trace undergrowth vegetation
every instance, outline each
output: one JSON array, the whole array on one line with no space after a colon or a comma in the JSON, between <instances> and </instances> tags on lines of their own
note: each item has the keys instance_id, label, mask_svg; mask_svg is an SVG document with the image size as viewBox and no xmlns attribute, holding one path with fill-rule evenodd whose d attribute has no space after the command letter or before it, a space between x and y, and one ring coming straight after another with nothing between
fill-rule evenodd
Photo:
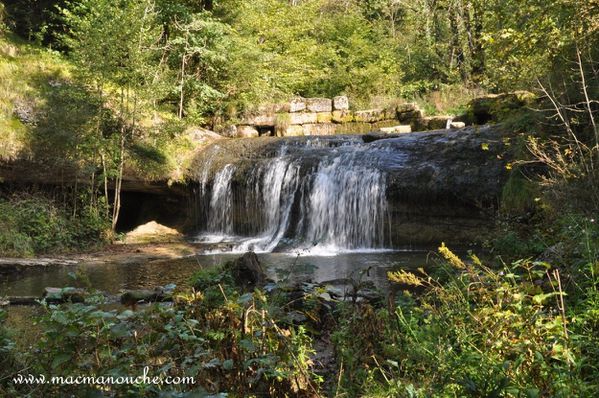
<instances>
[{"instance_id":1,"label":"undergrowth vegetation","mask_svg":"<svg viewBox=\"0 0 599 398\"><path fill-rule=\"evenodd\" d=\"M597 344L596 329L596 280L593 269L597 264L597 252L591 253L578 270L584 277L576 285L564 270L541 261L521 260L495 268L490 268L474 255L464 262L444 247L440 247L443 259L430 274L422 270L416 273L402 271L389 273L389 279L405 289L410 287L412 291L399 291L396 296L397 306L391 311L382 309L350 315L346 328L338 336L342 356L346 361L346 389L359 397L367 391L369 396L442 397L465 396L553 397L596 396L599 390L597 383L596 350L587 349ZM381 325L370 333L360 325ZM363 346L368 341L377 341L366 351ZM361 333L360 338L349 338L356 333Z\"/></svg>"},{"instance_id":2,"label":"undergrowth vegetation","mask_svg":"<svg viewBox=\"0 0 599 398\"><path fill-rule=\"evenodd\" d=\"M101 244L106 241L109 225L105 217L94 209L84 205L74 214L64 206L57 203L54 199L42 194L23 194L6 198L0 197L0 252L5 256L31 256L38 254L69 251L87 248Z\"/></svg>"}]
</instances>

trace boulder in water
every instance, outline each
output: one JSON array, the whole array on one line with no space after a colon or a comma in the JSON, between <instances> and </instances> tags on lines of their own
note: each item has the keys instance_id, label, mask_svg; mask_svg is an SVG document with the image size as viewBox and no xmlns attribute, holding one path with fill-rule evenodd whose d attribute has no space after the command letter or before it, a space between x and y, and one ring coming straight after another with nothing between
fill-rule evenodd
<instances>
[{"instance_id":1,"label":"boulder in water","mask_svg":"<svg viewBox=\"0 0 599 398\"><path fill-rule=\"evenodd\" d=\"M257 255L252 251L246 253L241 257L228 263L226 267L230 272L236 284L242 287L251 289L255 287L264 285L267 281L267 277L261 265Z\"/></svg>"},{"instance_id":2,"label":"boulder in water","mask_svg":"<svg viewBox=\"0 0 599 398\"><path fill-rule=\"evenodd\" d=\"M45 298L46 302L55 304L68 302L79 303L84 302L87 294L85 290L72 287L59 288L49 287L45 287L43 297Z\"/></svg>"},{"instance_id":3,"label":"boulder in water","mask_svg":"<svg viewBox=\"0 0 599 398\"><path fill-rule=\"evenodd\" d=\"M120 302L125 305L134 305L140 302L159 302L168 301L172 299L172 292L162 287L158 287L152 290L146 289L132 290L128 290L123 293L120 298Z\"/></svg>"}]
</instances>

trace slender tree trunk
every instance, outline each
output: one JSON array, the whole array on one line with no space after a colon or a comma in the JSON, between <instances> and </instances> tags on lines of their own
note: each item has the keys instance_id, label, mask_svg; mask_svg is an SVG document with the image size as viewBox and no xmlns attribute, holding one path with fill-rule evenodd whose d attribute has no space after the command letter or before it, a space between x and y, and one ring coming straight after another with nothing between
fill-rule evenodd
<instances>
[{"instance_id":1,"label":"slender tree trunk","mask_svg":"<svg viewBox=\"0 0 599 398\"><path fill-rule=\"evenodd\" d=\"M468 22L468 28L469 44L471 55L471 73L474 78L478 80L483 74L485 70L485 57L482 38L483 34L484 24L483 17L484 17L481 5L475 1L468 4L471 11L466 19Z\"/></svg>"},{"instance_id":2,"label":"slender tree trunk","mask_svg":"<svg viewBox=\"0 0 599 398\"><path fill-rule=\"evenodd\" d=\"M581 79L581 84L582 88L585 98L585 103L589 116L594 135L595 141L595 145L592 149L597 152L598 160L599 162L599 151L597 151L599 148L599 130L596 123L594 116L593 110L591 105L592 103L588 90L586 77L579 47L577 44L576 48L577 58L577 62Z\"/></svg>"},{"instance_id":3,"label":"slender tree trunk","mask_svg":"<svg viewBox=\"0 0 599 398\"><path fill-rule=\"evenodd\" d=\"M109 215L109 206L108 185L108 178L106 161L105 157L103 153L100 154L102 163L103 173L104 192L105 200L105 215L107 219Z\"/></svg>"},{"instance_id":4,"label":"slender tree trunk","mask_svg":"<svg viewBox=\"0 0 599 398\"><path fill-rule=\"evenodd\" d=\"M464 52L461 44L460 35L460 8L458 4L456 4L449 9L449 13L451 34L451 50L450 69L456 68L459 71L462 81L467 81L468 75L464 67ZM453 64L455 59L455 65Z\"/></svg>"},{"instance_id":5,"label":"slender tree trunk","mask_svg":"<svg viewBox=\"0 0 599 398\"><path fill-rule=\"evenodd\" d=\"M184 96L184 92L185 70L185 66L186 58L185 53L182 57L181 68L181 77L180 86L181 84L180 95L179 108L178 117L181 119L183 115Z\"/></svg>"},{"instance_id":6,"label":"slender tree trunk","mask_svg":"<svg viewBox=\"0 0 599 398\"><path fill-rule=\"evenodd\" d=\"M77 192L78 188L78 171L76 171L74 186L74 191L72 192L73 208L73 217L75 217L77 213L77 204L78 200L77 196L78 196Z\"/></svg>"},{"instance_id":7,"label":"slender tree trunk","mask_svg":"<svg viewBox=\"0 0 599 398\"><path fill-rule=\"evenodd\" d=\"M121 130L120 144L119 151L119 162L118 173L117 177L115 181L114 198L113 203L112 226L112 231L115 232L120 212L121 202L121 193L123 174L124 167L125 147L125 133L124 126Z\"/></svg>"}]
</instances>

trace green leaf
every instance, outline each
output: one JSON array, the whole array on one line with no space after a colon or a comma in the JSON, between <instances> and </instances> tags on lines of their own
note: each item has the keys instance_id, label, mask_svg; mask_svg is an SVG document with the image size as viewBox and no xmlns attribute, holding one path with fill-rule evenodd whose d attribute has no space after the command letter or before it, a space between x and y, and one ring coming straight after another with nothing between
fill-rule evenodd
<instances>
[{"instance_id":1,"label":"green leaf","mask_svg":"<svg viewBox=\"0 0 599 398\"><path fill-rule=\"evenodd\" d=\"M233 360L229 359L224 361L223 361L222 365L223 369L228 370L229 370L233 369L234 365L234 364Z\"/></svg>"},{"instance_id":2,"label":"green leaf","mask_svg":"<svg viewBox=\"0 0 599 398\"><path fill-rule=\"evenodd\" d=\"M56 322L63 325L66 325L70 323L69 319L67 317L64 312L60 311L57 311L52 314L51 319Z\"/></svg>"},{"instance_id":3,"label":"green leaf","mask_svg":"<svg viewBox=\"0 0 599 398\"><path fill-rule=\"evenodd\" d=\"M128 336L132 334L131 333L126 324L120 323L115 325L110 329L112 335L117 338L123 338Z\"/></svg>"},{"instance_id":4,"label":"green leaf","mask_svg":"<svg viewBox=\"0 0 599 398\"><path fill-rule=\"evenodd\" d=\"M51 366L53 370L59 367L63 364L71 360L71 355L62 353L64 354L59 354L53 358Z\"/></svg>"},{"instance_id":5,"label":"green leaf","mask_svg":"<svg viewBox=\"0 0 599 398\"><path fill-rule=\"evenodd\" d=\"M552 297L560 295L560 293L558 292L552 292L550 293L538 294L532 297L533 302L540 305L542 304L548 299Z\"/></svg>"}]
</instances>

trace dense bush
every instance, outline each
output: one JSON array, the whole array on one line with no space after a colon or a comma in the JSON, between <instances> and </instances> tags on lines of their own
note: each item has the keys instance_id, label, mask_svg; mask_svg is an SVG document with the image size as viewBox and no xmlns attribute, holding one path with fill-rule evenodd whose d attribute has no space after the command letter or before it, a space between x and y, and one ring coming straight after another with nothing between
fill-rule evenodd
<instances>
[{"instance_id":1,"label":"dense bush","mask_svg":"<svg viewBox=\"0 0 599 398\"><path fill-rule=\"evenodd\" d=\"M399 291L396 300L397 306L392 310L376 310L368 306L352 310L346 316L343 327L336 334L337 348L344 365L342 389L352 395L421 397L480 396L538 397L596 396L599 392L596 362L598 350L589 348L597 345L596 279L593 269L597 263L597 252L592 253L581 285L572 285L567 282L571 275L546 263L522 260L496 270L486 266L474 255L466 263L442 246L440 250L443 258L433 276L419 270L418 274L401 271L388 274L390 279L404 289L419 290L418 294Z\"/></svg>"},{"instance_id":2,"label":"dense bush","mask_svg":"<svg viewBox=\"0 0 599 398\"><path fill-rule=\"evenodd\" d=\"M227 392L233 396L315 396L319 389L319 379L310 369L311 340L302 326L295 326L286 320L284 312L275 310L266 295L259 290L244 294L236 293L230 285L219 285L218 279L212 279L221 295L221 301L208 301L203 292L193 292L176 296L174 305L153 305L140 311L122 310L104 310L101 306L78 304L47 307L40 324L42 333L35 355L23 353L22 358L28 365L26 374L53 376L135 377L143 374L147 365L149 377L194 377L195 382L188 381L177 385L146 384L97 386L93 385L48 385L34 386L36 396L91 396L102 391L121 397L200 397ZM0 383L5 388L15 388L26 395L32 386L14 385L9 378Z\"/></svg>"},{"instance_id":3,"label":"dense bush","mask_svg":"<svg viewBox=\"0 0 599 398\"><path fill-rule=\"evenodd\" d=\"M7 256L30 256L36 254L65 251L84 248L104 241L106 230L108 226L104 217L95 211L85 208L73 215L42 194L16 196L6 199L0 197L0 254Z\"/></svg>"}]
</instances>

